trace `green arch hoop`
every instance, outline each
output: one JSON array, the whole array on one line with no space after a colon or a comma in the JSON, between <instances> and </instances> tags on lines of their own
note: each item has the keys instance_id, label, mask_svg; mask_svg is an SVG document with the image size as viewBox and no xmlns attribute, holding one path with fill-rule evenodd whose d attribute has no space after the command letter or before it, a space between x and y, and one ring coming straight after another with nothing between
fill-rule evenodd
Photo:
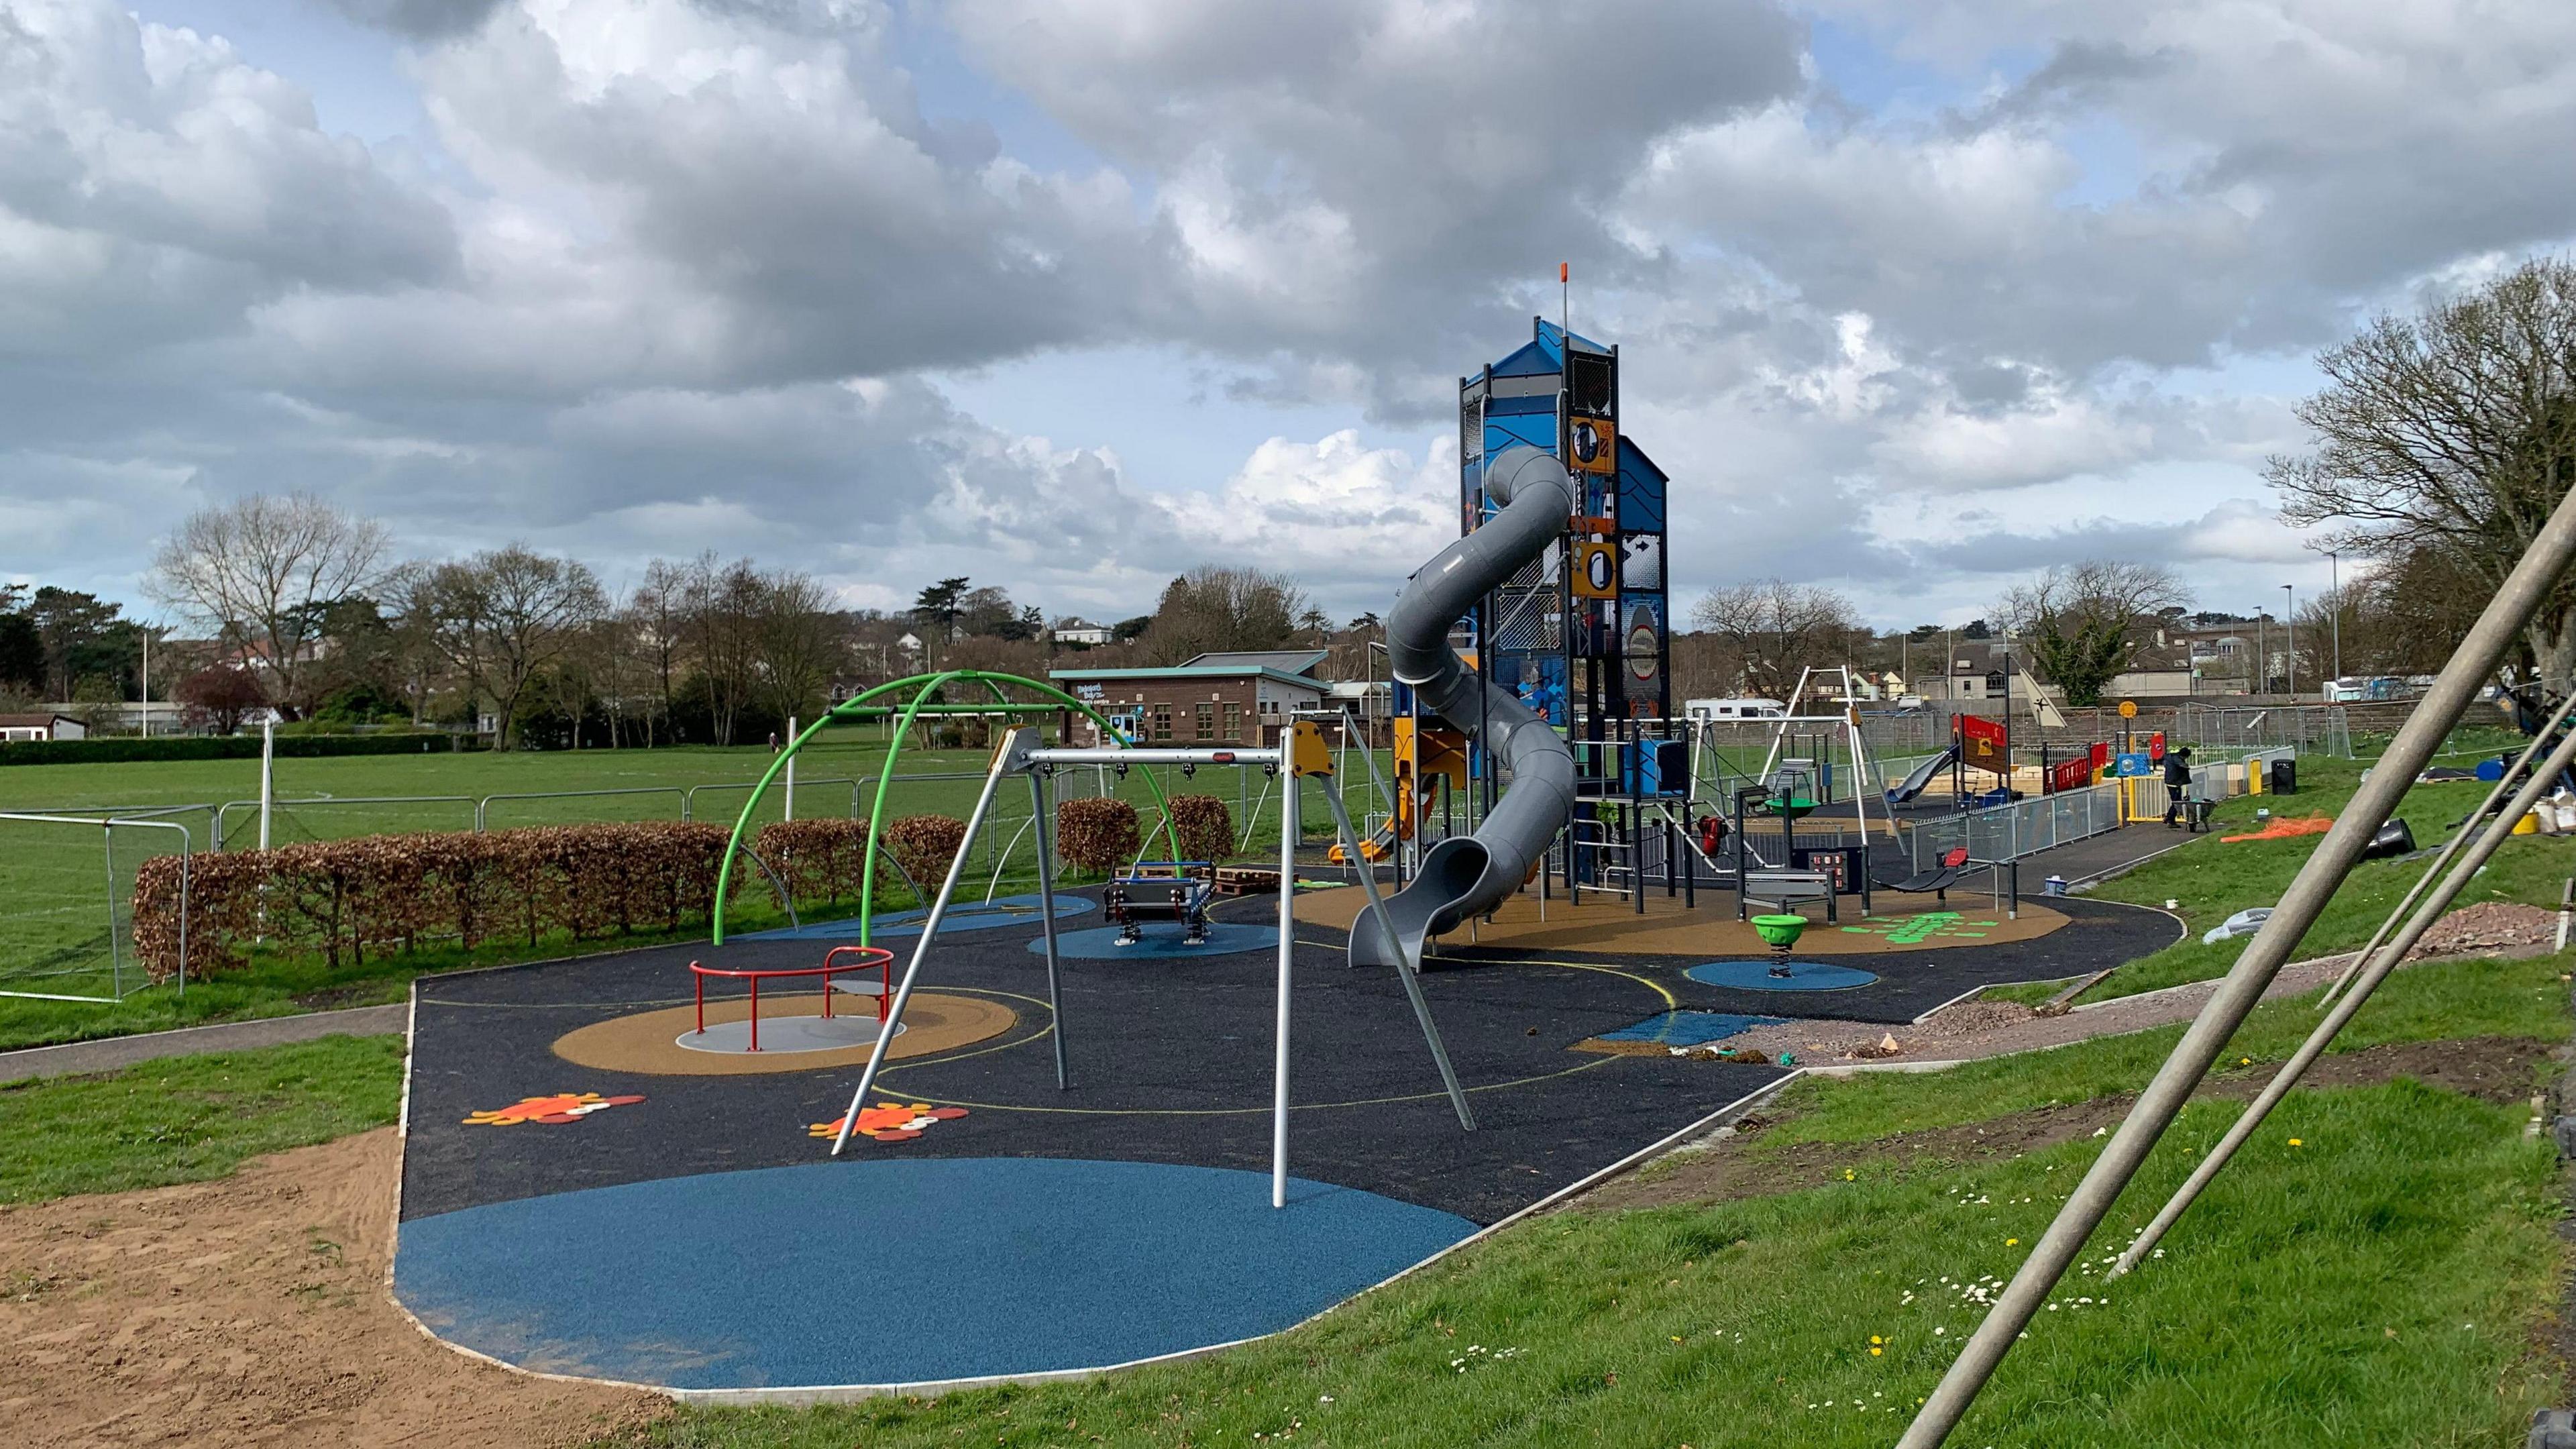
<instances>
[{"instance_id":1,"label":"green arch hoop","mask_svg":"<svg viewBox=\"0 0 2576 1449\"><path fill-rule=\"evenodd\" d=\"M1135 743L1092 706L1051 684L1007 673L976 670L951 670L909 676L864 690L832 708L788 742L760 778L739 815L721 864L713 910L712 945L724 943L725 913L733 865L754 816L776 777L807 741L832 721L865 713L892 714L893 706L867 703L881 695L918 686L895 722L871 808L861 883L860 945L871 943L874 880L885 805L903 743L916 719L923 714L1054 713L1069 707L1100 725L1104 738L1115 740L1120 748L1133 748ZM982 684L993 696L994 704L944 705L929 702L949 683ZM1163 814L1163 829L1176 855L1179 847L1169 808L1158 781L1148 772L1144 778ZM1036 691L1054 702L1024 703L1010 700L1001 689L1005 684Z\"/></svg>"}]
</instances>

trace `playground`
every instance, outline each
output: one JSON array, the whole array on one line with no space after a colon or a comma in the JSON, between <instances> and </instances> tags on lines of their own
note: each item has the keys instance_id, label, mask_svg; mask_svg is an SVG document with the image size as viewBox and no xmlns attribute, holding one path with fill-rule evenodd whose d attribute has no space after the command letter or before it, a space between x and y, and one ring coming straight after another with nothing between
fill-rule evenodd
<instances>
[{"instance_id":1,"label":"playground","mask_svg":"<svg viewBox=\"0 0 2576 1449\"><path fill-rule=\"evenodd\" d=\"M695 1425L788 1422L660 1417L635 1390L704 1409L874 1401L793 1421L827 1435L1046 1442L1096 1426L1116 1442L1165 1442L1167 1420L1250 1441L1341 1419L1342 1439L1670 1437L1652 1393L1729 1406L1689 1442L1760 1439L1879 1442L1922 1403L2147 1075L2247 947L2197 941L2211 903L2287 902L2367 785L2326 761L2336 817L2254 827L2255 796L2298 785L2261 753L2164 770L2157 739L2025 745L1962 714L1931 753L1889 758L1864 732L1850 677L1800 680L1797 709L1768 720L1676 720L1665 685L1662 474L1619 435L1613 355L1538 323L1531 345L1465 382L1487 428L1460 481L1469 529L1406 584L1387 619L1393 719L1309 712L1238 741L1138 739L1050 681L958 668L893 681L843 701L713 787L657 785L708 849L707 930L409 979L396 1137L380 1163L394 1229L367 1250L364 1302L458 1351L454 1380L361 1337L433 1397L497 1364L548 1438L687 1443ZM2177 1261L2116 1290L2133 1315L2194 1327L2164 1399L2124 1378L2135 1340L2088 1261L2048 1304L2050 1368L1997 1389L2023 1443L2070 1442L2103 1393L2128 1394L2175 1444L2284 1412L2274 1354L2229 1357L2206 1317L2299 1347L2296 1397L2353 1442L2410 1442L2484 1418L2542 1277L2541 1224L2491 1231L2548 1173L2522 1118L2532 1066L2566 1027L2554 960L2441 963L2388 982L2392 1012L2355 1029L2278 1120L2292 1134L2177 1238ZM2417 820L2454 870L2435 915L2520 816L2526 767L2556 779L2576 750L2562 710L2492 773L2474 822ZM2296 962L2276 993L2371 990L2424 936L2417 920L2383 953L2407 861L2385 858L2318 935L2349 947L2395 902L2359 959ZM2239 1015L2231 1105L2312 1030L2314 1007L2283 999ZM2242 1140L2195 1107L2159 1189ZM1592 408L1596 452L1560 446L1531 376ZM51 1293L0 1226L0 1264L23 1305ZM2493 878L2526 897L2557 862L2523 848ZM973 728L988 746L922 757L930 723ZM234 1099L219 1074L195 1133L216 1140ZM184 1275L153 1243L120 1236L114 1251ZM255 1238L260 1212L235 1204L224 1242ZM2173 833L2147 827L2174 802L2204 808ZM546 791L464 800L477 819ZM2135 887L2062 891L2141 867ZM2377 1301L2399 1275L2420 1301Z\"/></svg>"}]
</instances>

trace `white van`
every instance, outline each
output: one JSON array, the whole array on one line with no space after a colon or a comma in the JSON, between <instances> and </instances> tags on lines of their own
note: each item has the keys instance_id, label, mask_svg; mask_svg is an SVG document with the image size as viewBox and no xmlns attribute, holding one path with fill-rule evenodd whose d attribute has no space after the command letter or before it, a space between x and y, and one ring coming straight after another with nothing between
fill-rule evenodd
<instances>
[{"instance_id":1,"label":"white van","mask_svg":"<svg viewBox=\"0 0 2576 1449\"><path fill-rule=\"evenodd\" d=\"M1685 718L1697 723L1725 720L1784 718L1788 712L1784 703L1774 700L1757 698L1692 699L1685 703Z\"/></svg>"}]
</instances>

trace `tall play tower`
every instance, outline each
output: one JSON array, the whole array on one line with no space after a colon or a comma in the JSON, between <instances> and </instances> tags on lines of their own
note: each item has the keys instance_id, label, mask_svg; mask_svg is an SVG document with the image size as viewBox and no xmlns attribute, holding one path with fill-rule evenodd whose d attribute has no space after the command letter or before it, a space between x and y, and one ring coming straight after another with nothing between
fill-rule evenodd
<instances>
[{"instance_id":1,"label":"tall play tower","mask_svg":"<svg viewBox=\"0 0 2576 1449\"><path fill-rule=\"evenodd\" d=\"M1668 605L1665 565L1667 475L1619 428L1619 352L1535 317L1531 341L1460 383L1462 533L1472 533L1496 513L1484 489L1485 461L1517 443L1540 448L1560 460L1579 484L1581 497L1562 537L1492 593L1469 615L1478 669L1580 739L1602 739L1607 720L1670 719Z\"/></svg>"}]
</instances>

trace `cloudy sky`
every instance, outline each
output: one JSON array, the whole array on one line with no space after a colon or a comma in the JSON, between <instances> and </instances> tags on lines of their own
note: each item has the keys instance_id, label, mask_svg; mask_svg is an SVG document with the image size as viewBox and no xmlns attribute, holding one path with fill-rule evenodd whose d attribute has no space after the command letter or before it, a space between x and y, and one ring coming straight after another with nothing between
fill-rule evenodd
<instances>
[{"instance_id":1,"label":"cloudy sky","mask_svg":"<svg viewBox=\"0 0 2576 1449\"><path fill-rule=\"evenodd\" d=\"M1626 427L1673 474L1676 593L1772 574L1844 588L1881 625L1965 621L2027 571L2092 554L2166 559L2211 607L2249 607L2324 583L2325 563L2275 520L2260 462L2301 442L2289 407L2315 383L2306 359L2373 310L2405 307L2576 235L2576 7L2559 0L1595 0L1582 4L1357 0L141 0L0 0L0 578L70 583L136 601L153 541L186 511L253 492L307 489L385 520L422 557L521 539L630 583L645 558L711 549L814 569L856 605L902 605L929 578L962 572L1059 613L1138 613L1173 572L1210 560L1291 569L1339 616L1376 608L1454 526L1456 377L1522 342L1570 261L1574 325L1623 348Z\"/></svg>"}]
</instances>

